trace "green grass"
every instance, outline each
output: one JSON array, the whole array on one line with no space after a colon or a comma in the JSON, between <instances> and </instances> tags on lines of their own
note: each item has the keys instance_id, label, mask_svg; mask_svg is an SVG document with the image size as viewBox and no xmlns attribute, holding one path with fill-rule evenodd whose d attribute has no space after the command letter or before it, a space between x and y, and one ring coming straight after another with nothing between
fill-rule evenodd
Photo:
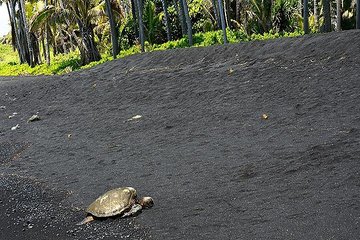
<instances>
[{"instance_id":1,"label":"green grass","mask_svg":"<svg viewBox=\"0 0 360 240\"><path fill-rule=\"evenodd\" d=\"M11 45L0 44L0 63L6 62L9 63L17 64L18 62L18 58L16 54L14 53L12 48Z\"/></svg>"},{"instance_id":2,"label":"green grass","mask_svg":"<svg viewBox=\"0 0 360 240\"><path fill-rule=\"evenodd\" d=\"M81 69L89 68L102 63L109 61L113 59L110 55L105 54L100 61L91 63L85 66L80 66L80 59L79 52L75 51L68 54L61 54L51 58L51 65L44 64L38 65L33 68L30 67L26 64L19 64L17 52L14 52L11 46L9 45L0 44L0 76L34 75L45 75L62 74ZM273 39L283 37L293 37L302 35L302 32L286 33L281 34L277 33L267 33L263 35L255 34L248 36L244 32L227 30L228 43L234 43L248 41ZM223 44L223 37L221 29L220 31L216 31L194 34L193 38L195 47L207 46L219 44ZM167 42L163 44L159 44L151 45L147 43L145 47L147 52L161 50L189 47L187 38L183 38L179 40ZM140 53L140 46L134 46L126 50L122 50L118 57L122 58L123 57L135 54Z\"/></svg>"},{"instance_id":3,"label":"green grass","mask_svg":"<svg viewBox=\"0 0 360 240\"><path fill-rule=\"evenodd\" d=\"M78 52L74 52L67 54L61 54L56 56L51 59L51 65L43 64L37 65L32 68L26 64L20 64L18 58L18 54L12 50L11 46L0 44L0 76L6 76L29 75L46 75L61 74L69 72L80 69L80 61ZM3 55L8 56L3 58Z\"/></svg>"}]
</instances>

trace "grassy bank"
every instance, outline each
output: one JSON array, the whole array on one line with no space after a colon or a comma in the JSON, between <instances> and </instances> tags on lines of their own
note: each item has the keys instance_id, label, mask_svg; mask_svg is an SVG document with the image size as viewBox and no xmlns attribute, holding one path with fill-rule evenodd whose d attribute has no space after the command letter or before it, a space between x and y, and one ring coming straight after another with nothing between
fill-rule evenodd
<instances>
[{"instance_id":1,"label":"grassy bank","mask_svg":"<svg viewBox=\"0 0 360 240\"><path fill-rule=\"evenodd\" d=\"M50 65L44 64L38 65L33 68L30 67L26 64L20 64L19 62L17 53L13 51L12 46L0 44L0 76L34 75L45 75L62 74L84 68L88 68L114 59L109 55L103 53L101 61L93 62L85 66L80 66L80 61L79 52L75 51L68 54L62 54L52 57ZM280 33L267 33L263 35L258 34L248 35L240 31L228 31L227 32L228 43L234 43L248 41L273 39L283 37L293 37L302 35L301 32L278 34ZM223 38L222 31L212 31L214 32L199 33L194 35L194 46L198 47L214 45L223 43ZM159 45L152 45L146 44L146 51L149 52L154 51L188 47L188 42L186 37L179 40L167 42ZM140 46L134 46L126 50L122 50L118 57L123 57L135 54L140 53Z\"/></svg>"}]
</instances>

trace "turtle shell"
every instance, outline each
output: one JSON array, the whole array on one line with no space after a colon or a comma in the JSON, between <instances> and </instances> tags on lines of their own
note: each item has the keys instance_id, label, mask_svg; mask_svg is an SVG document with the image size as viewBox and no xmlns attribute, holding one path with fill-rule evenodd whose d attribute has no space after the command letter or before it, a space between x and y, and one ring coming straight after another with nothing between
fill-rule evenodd
<instances>
[{"instance_id":1,"label":"turtle shell","mask_svg":"<svg viewBox=\"0 0 360 240\"><path fill-rule=\"evenodd\" d=\"M86 210L86 212L96 217L108 217L118 215L123 213L130 209L135 202L137 194L135 189L130 187L126 187L122 188L117 188L109 191L105 193L99 197L92 203L89 206Z\"/></svg>"}]
</instances>

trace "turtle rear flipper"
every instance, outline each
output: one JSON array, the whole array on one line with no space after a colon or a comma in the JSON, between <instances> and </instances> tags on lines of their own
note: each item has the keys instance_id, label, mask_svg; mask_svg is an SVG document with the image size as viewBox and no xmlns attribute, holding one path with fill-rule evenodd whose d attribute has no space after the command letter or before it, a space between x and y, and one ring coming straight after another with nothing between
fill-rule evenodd
<instances>
[{"instance_id":1,"label":"turtle rear flipper","mask_svg":"<svg viewBox=\"0 0 360 240\"><path fill-rule=\"evenodd\" d=\"M95 220L93 216L89 215L90 216L85 217L82 221L76 224L77 225L83 225L88 223L94 220Z\"/></svg>"}]
</instances>

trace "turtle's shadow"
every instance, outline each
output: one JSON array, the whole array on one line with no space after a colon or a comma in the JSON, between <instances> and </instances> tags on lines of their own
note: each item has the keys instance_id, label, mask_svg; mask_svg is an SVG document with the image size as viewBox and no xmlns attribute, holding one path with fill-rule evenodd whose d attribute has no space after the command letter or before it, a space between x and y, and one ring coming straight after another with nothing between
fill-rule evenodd
<instances>
[{"instance_id":1,"label":"turtle's shadow","mask_svg":"<svg viewBox=\"0 0 360 240\"><path fill-rule=\"evenodd\" d=\"M139 215L143 211L139 211L135 213L130 216L126 216L120 215L119 217L119 215L107 217L94 217L94 220L99 222L103 222L108 220L113 221L120 219L127 219L135 217Z\"/></svg>"}]
</instances>

